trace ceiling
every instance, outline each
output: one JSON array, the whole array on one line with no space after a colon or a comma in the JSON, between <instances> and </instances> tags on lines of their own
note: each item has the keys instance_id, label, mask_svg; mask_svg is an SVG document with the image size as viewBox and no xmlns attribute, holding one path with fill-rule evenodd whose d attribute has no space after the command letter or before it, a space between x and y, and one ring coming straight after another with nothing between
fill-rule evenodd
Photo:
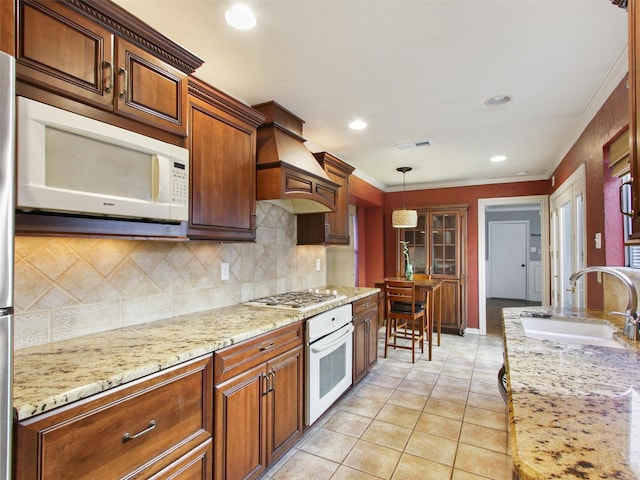
<instances>
[{"instance_id":1,"label":"ceiling","mask_svg":"<svg viewBox=\"0 0 640 480\"><path fill-rule=\"evenodd\" d=\"M114 0L124 8L206 61L194 75L249 105L274 100L306 121L303 134L311 151L326 150L357 168L355 174L386 191L402 190L402 174L395 171L400 165L414 168L406 176L407 189L544 179L548 178L607 97L627 72L627 12L603 0L243 0L256 13L257 27L244 32L226 25L223 15L232 2L207 0ZM484 101L496 95L510 95L514 99L505 105L490 107ZM431 146L401 150L397 144L428 140ZM357 118L368 122L367 130L351 131L347 124ZM508 160L494 164L489 158L500 153Z\"/></svg>"}]
</instances>

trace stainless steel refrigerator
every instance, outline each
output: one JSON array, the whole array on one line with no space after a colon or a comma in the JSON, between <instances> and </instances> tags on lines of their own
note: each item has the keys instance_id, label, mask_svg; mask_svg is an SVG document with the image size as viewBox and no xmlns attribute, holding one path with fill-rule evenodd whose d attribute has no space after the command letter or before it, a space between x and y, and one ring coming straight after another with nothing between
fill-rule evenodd
<instances>
[{"instance_id":1,"label":"stainless steel refrigerator","mask_svg":"<svg viewBox=\"0 0 640 480\"><path fill-rule=\"evenodd\" d=\"M14 198L15 114L15 62L14 58L0 51L0 421L1 425L0 444L0 479L10 479L12 468L12 427L13 423L12 404L12 365L13 343L13 283L14 261Z\"/></svg>"}]
</instances>

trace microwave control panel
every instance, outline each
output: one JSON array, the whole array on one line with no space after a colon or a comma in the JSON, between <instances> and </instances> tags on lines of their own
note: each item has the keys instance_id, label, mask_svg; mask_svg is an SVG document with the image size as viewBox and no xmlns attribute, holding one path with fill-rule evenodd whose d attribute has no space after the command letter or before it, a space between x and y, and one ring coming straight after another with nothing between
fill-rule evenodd
<instances>
[{"instance_id":1,"label":"microwave control panel","mask_svg":"<svg viewBox=\"0 0 640 480\"><path fill-rule=\"evenodd\" d=\"M175 204L184 205L188 205L188 174L186 166L184 163L174 161L172 171L172 182L171 203Z\"/></svg>"}]
</instances>

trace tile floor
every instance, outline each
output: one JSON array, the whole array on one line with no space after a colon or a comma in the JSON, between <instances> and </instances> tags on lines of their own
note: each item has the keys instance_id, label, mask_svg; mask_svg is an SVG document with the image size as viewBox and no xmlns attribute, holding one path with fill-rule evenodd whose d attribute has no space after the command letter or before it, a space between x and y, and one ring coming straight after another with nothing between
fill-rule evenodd
<instances>
[{"instance_id":1,"label":"tile floor","mask_svg":"<svg viewBox=\"0 0 640 480\"><path fill-rule=\"evenodd\" d=\"M277 480L405 479L466 480L483 479L510 480L512 463L507 438L507 418L505 405L497 389L497 372L502 363L502 337L497 335L482 336L470 334L462 336L444 334L440 346L433 347L433 360L429 362L423 354L412 364L409 350L391 350L388 359L382 358L382 341L379 342L379 360L374 370L310 429L292 450L267 471L263 478Z\"/></svg>"}]
</instances>

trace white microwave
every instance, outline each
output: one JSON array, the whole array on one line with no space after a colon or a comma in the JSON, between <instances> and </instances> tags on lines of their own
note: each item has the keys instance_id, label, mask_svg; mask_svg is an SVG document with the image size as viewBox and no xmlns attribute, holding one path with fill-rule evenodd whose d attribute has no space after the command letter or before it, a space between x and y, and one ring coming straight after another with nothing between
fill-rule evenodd
<instances>
[{"instance_id":1,"label":"white microwave","mask_svg":"<svg viewBox=\"0 0 640 480\"><path fill-rule=\"evenodd\" d=\"M189 181L189 155L186 149L64 110L22 97L17 97L17 168L16 205L18 209L143 219L170 222L178 222L188 219Z\"/></svg>"}]
</instances>

